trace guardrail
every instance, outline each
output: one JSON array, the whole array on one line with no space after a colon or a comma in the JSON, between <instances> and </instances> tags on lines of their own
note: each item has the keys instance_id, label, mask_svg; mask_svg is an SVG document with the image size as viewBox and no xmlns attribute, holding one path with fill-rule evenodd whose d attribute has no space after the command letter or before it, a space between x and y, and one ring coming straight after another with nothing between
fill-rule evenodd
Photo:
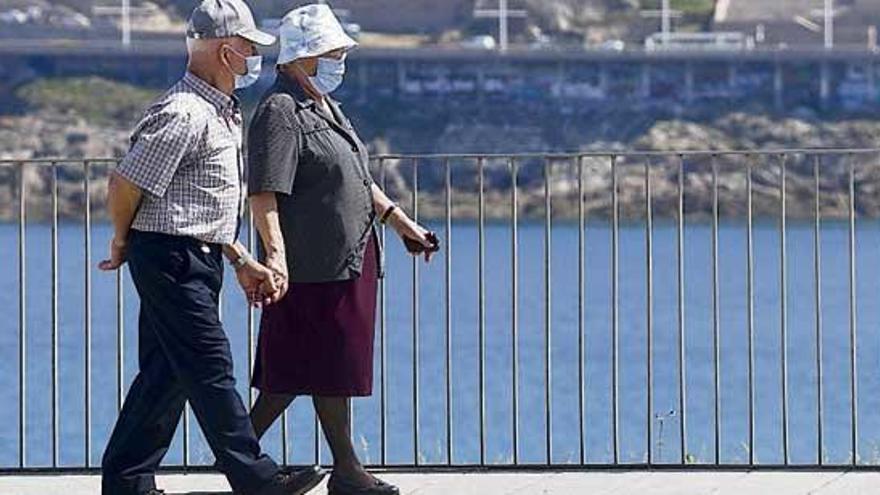
<instances>
[{"instance_id":1,"label":"guardrail","mask_svg":"<svg viewBox=\"0 0 880 495\"><path fill-rule=\"evenodd\" d=\"M431 170L433 197L441 214L435 220L444 240L441 305L425 307L420 296L421 266L413 259L410 270L410 324L393 327L388 320L388 291L394 277L381 281L377 339L378 459L368 463L381 467L418 468L540 468L559 467L840 468L876 469L879 465L864 461L860 446L856 263L856 171L876 164L879 149L816 150L793 149L740 152L604 152L571 154L461 155L383 155L372 160L377 180L386 186L390 168L408 168L407 187L394 186L416 220L421 216L420 171ZM94 167L111 168L114 160L0 160L0 167L17 167L17 263L18 295L17 446L17 465L2 467L3 472L51 471L92 469L96 442L93 426L93 270L91 177ZM82 463L61 463L59 396L69 375L59 375L59 169L63 165L83 169L83 382ZM28 356L27 189L25 168L44 167L49 171L51 307L51 376L50 463L34 465L28 462ZM726 366L722 366L722 279L719 232L723 218L720 176L732 170L745 180L742 258L743 314L734 315L745 324L744 357L745 457L731 462L722 449ZM779 411L772 424L779 427L780 460L762 463L757 457L762 440L757 431L756 306L755 197L773 192L768 177L776 177L777 297L769 300L778 306L775 351L760 358L777 369ZM809 178L810 210L797 212L811 231L811 272L807 286L812 287L811 367L796 391L790 386L790 276L787 183L791 167L797 167L799 179ZM706 377L689 375L686 263L694 253L686 241L690 167L702 167L700 173L711 179L707 216L710 279L708 340L711 350L699 358L712 361ZM466 195L475 199L476 368L455 361L455 304L460 304L453 281L455 194L453 170L464 169L475 182ZM596 231L608 236L608 372L609 393L594 395L588 383L589 356L587 242L594 211L601 224ZM846 251L831 254L846 258L845 308L846 342L829 342L822 314L828 303L823 299L823 197L838 186L845 198ZM408 461L392 462L389 452L389 334L409 331L410 436ZM846 347L846 399L834 405L846 409L849 459L830 463L825 456L827 401L825 348L830 345ZM642 264L644 278L636 283L642 286L644 315L639 317L642 362L622 361L621 316L621 261ZM564 375L556 374L554 335L559 324L554 314L554 262L576 281L577 317L566 325L577 349ZM529 192L541 191L541 276L523 286L521 236L523 183L520 172L530 167ZM503 369L489 369L487 323L487 303L487 280L504 275L506 281L506 346L500 349L509 357ZM492 461L487 450L488 429L498 430L487 415L487 374L506 374L506 433L498 437L509 443L509 455L501 461ZM507 253L508 273L487 273L487 197L506 202ZM655 400L657 310L662 308L671 319L663 323L674 345L664 351L674 358L671 374L672 411L664 415ZM703 427L710 428L708 452L702 460L692 456L689 386L696 378L708 385L712 411ZM554 201L576 201L576 259L554 259ZM443 342L442 376L429 376L433 384L427 390L419 315L427 311L439 318ZM792 395L809 394L812 437L807 460L792 461ZM540 293L541 323L528 328L542 333L540 352L523 368L522 290ZM424 460L422 405L426 394L442 397L441 454L435 460ZM117 408L125 394L124 272L119 271L115 279L116 349L115 375ZM608 458L592 461L588 404L609 404ZM655 243L658 180L674 185L661 193L672 222L665 226L674 256L657 259ZM477 421L474 457L465 462L456 459L455 421L463 415ZM540 414L523 417L522 373L541 367ZM554 384L563 380L571 384L565 414L575 418L578 425L563 432L556 425ZM640 450L634 458L623 453L621 428L624 414L638 416ZM635 366L645 386L636 403L622 401L621 368ZM456 376L473 375L478 399L455 416ZM522 459L522 427L538 425L541 459ZM644 244L638 258L621 258L621 229L636 233ZM183 419L183 458L179 469L208 465L190 460L190 412ZM623 216L620 201L627 188L638 188L643 197L640 207ZM676 422L674 456L662 455L665 423ZM254 357L254 313L248 309L246 353L250 367ZM659 266L672 275L664 282L662 303L657 297L655 271ZM506 175L508 186L486 187L488 170ZM286 415L281 431L283 461L289 462L289 431ZM586 180L600 168L610 175L608 188ZM568 458L561 460L553 444L564 439L573 445ZM319 435L314 434L314 462L323 461ZM587 200L604 196L610 206ZM254 230L248 229L248 243L255 245ZM570 181L556 184L562 170ZM754 177L761 171L760 194Z\"/></svg>"}]
</instances>

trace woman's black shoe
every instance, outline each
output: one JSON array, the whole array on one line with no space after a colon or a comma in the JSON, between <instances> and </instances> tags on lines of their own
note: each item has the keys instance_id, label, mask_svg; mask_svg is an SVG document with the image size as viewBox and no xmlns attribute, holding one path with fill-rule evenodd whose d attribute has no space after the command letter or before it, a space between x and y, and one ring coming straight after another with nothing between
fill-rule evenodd
<instances>
[{"instance_id":1,"label":"woman's black shoe","mask_svg":"<svg viewBox=\"0 0 880 495\"><path fill-rule=\"evenodd\" d=\"M328 495L399 495L400 491L397 487L375 478L375 484L367 486L359 486L349 481L334 475L331 478L328 484Z\"/></svg>"}]
</instances>

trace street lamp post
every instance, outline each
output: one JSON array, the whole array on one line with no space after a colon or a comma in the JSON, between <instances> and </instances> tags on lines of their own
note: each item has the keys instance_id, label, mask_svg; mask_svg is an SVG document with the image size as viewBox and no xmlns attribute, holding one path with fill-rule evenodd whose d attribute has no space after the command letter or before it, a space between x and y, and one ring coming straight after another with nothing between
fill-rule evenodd
<instances>
[{"instance_id":1,"label":"street lamp post","mask_svg":"<svg viewBox=\"0 0 880 495\"><path fill-rule=\"evenodd\" d=\"M130 11L130 0L122 0L121 14L122 16L122 43L124 47L129 47L131 43L131 34Z\"/></svg>"},{"instance_id":2,"label":"street lamp post","mask_svg":"<svg viewBox=\"0 0 880 495\"><path fill-rule=\"evenodd\" d=\"M833 49L834 45L834 0L824 0L824 43L826 49Z\"/></svg>"}]
</instances>

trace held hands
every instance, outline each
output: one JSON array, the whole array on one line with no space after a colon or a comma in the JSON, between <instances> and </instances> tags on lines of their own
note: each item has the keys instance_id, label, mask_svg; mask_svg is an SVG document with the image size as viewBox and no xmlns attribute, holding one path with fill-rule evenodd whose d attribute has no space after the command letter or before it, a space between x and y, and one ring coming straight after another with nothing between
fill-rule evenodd
<instances>
[{"instance_id":1,"label":"held hands","mask_svg":"<svg viewBox=\"0 0 880 495\"><path fill-rule=\"evenodd\" d=\"M273 274L278 290L278 300L282 299L287 293L289 286L289 277L286 257L284 251L280 252L276 252L267 256L265 261L265 265Z\"/></svg>"},{"instance_id":2,"label":"held hands","mask_svg":"<svg viewBox=\"0 0 880 495\"><path fill-rule=\"evenodd\" d=\"M257 308L264 307L275 303L281 299L283 295L279 278L277 274L251 257L246 262L235 270L238 281L244 291L249 304ZM287 283L285 274L283 281L284 291L286 292Z\"/></svg>"}]
</instances>

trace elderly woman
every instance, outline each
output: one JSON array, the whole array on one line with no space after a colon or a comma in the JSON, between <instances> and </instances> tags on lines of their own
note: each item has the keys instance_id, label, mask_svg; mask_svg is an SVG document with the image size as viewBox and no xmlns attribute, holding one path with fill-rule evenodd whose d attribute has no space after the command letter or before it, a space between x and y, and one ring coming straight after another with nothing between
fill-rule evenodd
<instances>
[{"instance_id":1,"label":"elderly woman","mask_svg":"<svg viewBox=\"0 0 880 495\"><path fill-rule=\"evenodd\" d=\"M382 257L375 226L377 220L393 227L413 254L423 253L427 261L438 248L436 237L408 218L370 178L366 148L336 102L327 96L343 82L346 53L355 46L327 5L311 5L293 10L283 18L276 81L258 107L248 135L249 188L254 219L262 241L262 261L275 272L286 295L277 303L263 310L253 384L260 392L251 416L257 435L261 436L298 395L311 395L334 458L334 470L328 487L332 495L398 494L398 489L366 473L354 452L349 428L350 398L372 394L372 369L377 280L382 275Z\"/></svg>"}]
</instances>

